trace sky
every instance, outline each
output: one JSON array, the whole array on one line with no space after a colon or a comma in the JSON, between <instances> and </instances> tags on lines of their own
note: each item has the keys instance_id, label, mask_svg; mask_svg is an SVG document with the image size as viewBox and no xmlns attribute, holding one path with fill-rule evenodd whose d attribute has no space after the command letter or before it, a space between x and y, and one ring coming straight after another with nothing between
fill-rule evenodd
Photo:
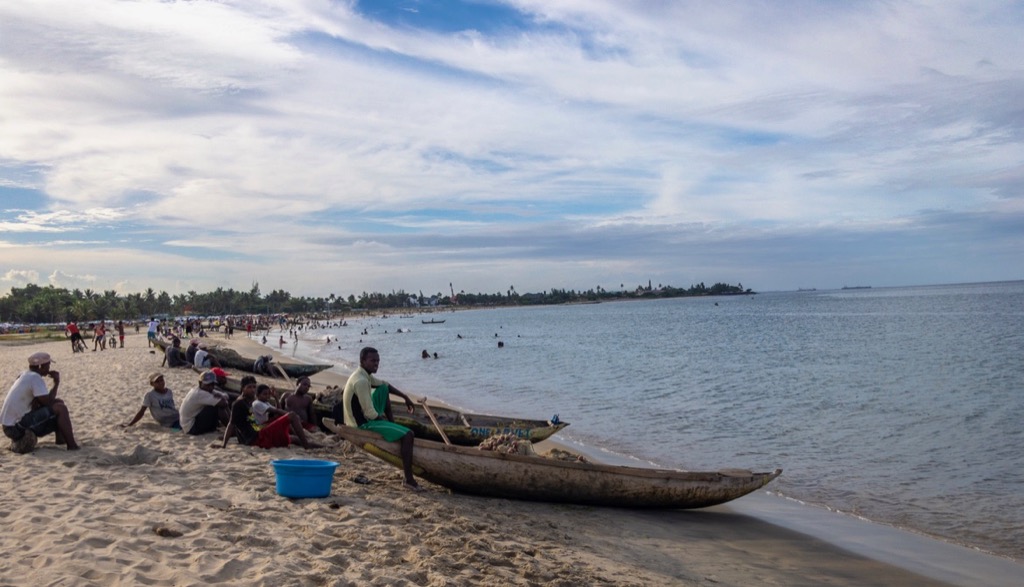
<instances>
[{"instance_id":1,"label":"sky","mask_svg":"<svg viewBox=\"0 0 1024 587\"><path fill-rule=\"evenodd\" d=\"M761 291L869 285L873 287L1024 279L1024 2L799 0L730 2L673 0L224 0L218 1L0 0L0 295L30 283L126 294L151 288L172 294L258 287L313 297L403 290L415 293L539 291L726 282Z\"/></svg>"}]
</instances>

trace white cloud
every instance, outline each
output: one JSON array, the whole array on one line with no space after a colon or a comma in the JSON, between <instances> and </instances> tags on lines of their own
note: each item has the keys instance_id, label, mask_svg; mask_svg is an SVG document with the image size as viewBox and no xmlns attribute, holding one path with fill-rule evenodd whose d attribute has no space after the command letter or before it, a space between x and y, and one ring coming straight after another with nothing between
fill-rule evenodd
<instances>
[{"instance_id":1,"label":"white cloud","mask_svg":"<svg viewBox=\"0 0 1024 587\"><path fill-rule=\"evenodd\" d=\"M352 2L81 2L51 1L0 4L0 76L0 186L39 189L44 195L37 208L20 200L0 215L6 266L95 276L97 283L179 284L149 267L156 260L201 291L214 283L239 286L269 273L281 289L318 289L325 274L358 288L444 273L471 276L482 285L515 270L549 288L546 275L594 281L602 254L611 266L639 274L678 263L646 253L714 235L717 243L753 234L803 236L807 226L883 230L931 210L965 213L1020 213L1023 150L1019 98L1024 87L1021 20L1012 3L798 2L791 4L626 3L595 0L516 0L536 29L444 34L369 21ZM1002 268L1007 277L1020 277L1020 263ZM38 234L73 232L41 244ZM544 238L554 226L562 233L557 241Z\"/></svg>"}]
</instances>

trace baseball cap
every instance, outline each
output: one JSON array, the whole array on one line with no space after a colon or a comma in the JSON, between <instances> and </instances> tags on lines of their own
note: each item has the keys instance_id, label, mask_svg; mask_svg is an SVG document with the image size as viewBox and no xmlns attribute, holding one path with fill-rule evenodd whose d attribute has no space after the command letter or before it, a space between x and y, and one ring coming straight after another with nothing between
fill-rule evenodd
<instances>
[{"instance_id":1,"label":"baseball cap","mask_svg":"<svg viewBox=\"0 0 1024 587\"><path fill-rule=\"evenodd\" d=\"M30 366L40 366L52 362L51 358L49 354L44 352L38 352L31 355L28 360Z\"/></svg>"},{"instance_id":2,"label":"baseball cap","mask_svg":"<svg viewBox=\"0 0 1024 587\"><path fill-rule=\"evenodd\" d=\"M213 372L208 370L203 372L200 376L199 380L201 384L215 384L217 380L217 376Z\"/></svg>"},{"instance_id":3,"label":"baseball cap","mask_svg":"<svg viewBox=\"0 0 1024 587\"><path fill-rule=\"evenodd\" d=\"M153 372L149 374L148 379L149 383L152 384L158 379L163 378L162 374L158 372Z\"/></svg>"}]
</instances>

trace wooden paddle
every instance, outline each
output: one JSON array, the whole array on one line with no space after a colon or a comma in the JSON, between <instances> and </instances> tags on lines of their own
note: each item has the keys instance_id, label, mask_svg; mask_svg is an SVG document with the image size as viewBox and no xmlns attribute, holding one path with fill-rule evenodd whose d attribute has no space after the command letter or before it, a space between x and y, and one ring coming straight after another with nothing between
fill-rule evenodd
<instances>
[{"instance_id":1,"label":"wooden paddle","mask_svg":"<svg viewBox=\"0 0 1024 587\"><path fill-rule=\"evenodd\" d=\"M277 370L290 386L292 386L292 382L284 369L279 365L275 363L272 363L272 366L276 368Z\"/></svg>"},{"instance_id":2,"label":"wooden paddle","mask_svg":"<svg viewBox=\"0 0 1024 587\"><path fill-rule=\"evenodd\" d=\"M427 403L427 397L422 397L419 402L439 433L447 446L452 444L436 418Z\"/></svg>"}]
</instances>

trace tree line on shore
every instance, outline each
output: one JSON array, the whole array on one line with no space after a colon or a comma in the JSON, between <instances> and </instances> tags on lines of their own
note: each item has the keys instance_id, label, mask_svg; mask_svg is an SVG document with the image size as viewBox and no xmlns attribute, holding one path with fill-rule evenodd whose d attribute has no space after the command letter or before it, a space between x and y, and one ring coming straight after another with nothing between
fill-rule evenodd
<instances>
[{"instance_id":1,"label":"tree line on shore","mask_svg":"<svg viewBox=\"0 0 1024 587\"><path fill-rule=\"evenodd\" d=\"M649 284L628 290L609 291L599 286L585 291L553 289L537 293L518 293L512 285L505 291L492 294L464 292L424 296L422 291L414 294L399 290L388 293L375 293L350 294L347 298L333 294L325 297L294 296L280 289L262 295L257 282L247 291L221 288L205 293L190 291L184 294L171 295L163 291L158 293L151 288L141 293L120 294L113 290L99 291L61 288L29 284L21 288L13 287L9 295L0 297L0 321L19 323L59 323L70 320L132 320L159 315L175 316L186 315L211 316L262 314L327 313L408 308L441 308L460 306L540 305L691 296L753 294L752 290L719 282L708 288L702 283L685 288Z\"/></svg>"}]
</instances>

